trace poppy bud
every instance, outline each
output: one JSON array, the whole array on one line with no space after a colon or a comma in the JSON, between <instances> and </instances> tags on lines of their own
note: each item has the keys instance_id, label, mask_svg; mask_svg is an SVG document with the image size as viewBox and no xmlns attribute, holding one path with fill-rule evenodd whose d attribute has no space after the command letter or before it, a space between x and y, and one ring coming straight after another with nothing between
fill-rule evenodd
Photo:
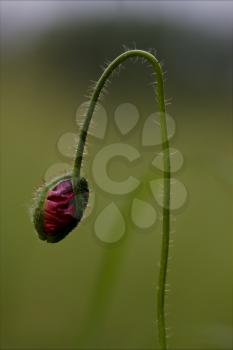
<instances>
[{"instance_id":1,"label":"poppy bud","mask_svg":"<svg viewBox=\"0 0 233 350\"><path fill-rule=\"evenodd\" d=\"M33 211L33 220L35 227L40 239L45 240L48 242L53 243L57 242L64 238L69 232L75 228L80 221L88 201L89 193L87 181L83 178L79 179L74 187L71 175L58 178L42 187L38 192L36 198L36 202Z\"/></svg>"}]
</instances>

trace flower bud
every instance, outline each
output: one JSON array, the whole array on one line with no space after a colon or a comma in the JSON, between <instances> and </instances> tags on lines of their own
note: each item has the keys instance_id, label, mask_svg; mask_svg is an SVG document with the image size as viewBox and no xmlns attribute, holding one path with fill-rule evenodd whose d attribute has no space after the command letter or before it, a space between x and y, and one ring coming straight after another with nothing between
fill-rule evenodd
<instances>
[{"instance_id":1,"label":"flower bud","mask_svg":"<svg viewBox=\"0 0 233 350\"><path fill-rule=\"evenodd\" d=\"M40 239L45 240L48 242L53 243L57 242L64 238L67 234L75 228L80 221L87 204L89 195L88 184L84 177L76 181L78 183L74 186L72 177L70 175L58 178L42 187L37 193L35 204L33 211L33 220L35 227Z\"/></svg>"}]
</instances>

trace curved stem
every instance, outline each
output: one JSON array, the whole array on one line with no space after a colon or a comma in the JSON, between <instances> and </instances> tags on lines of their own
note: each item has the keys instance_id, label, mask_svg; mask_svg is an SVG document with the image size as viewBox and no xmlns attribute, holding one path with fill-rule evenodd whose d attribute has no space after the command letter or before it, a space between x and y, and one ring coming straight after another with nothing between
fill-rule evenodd
<instances>
[{"instance_id":1,"label":"curved stem","mask_svg":"<svg viewBox=\"0 0 233 350\"><path fill-rule=\"evenodd\" d=\"M109 64L99 79L97 83L91 98L86 117L81 133L73 169L73 180L75 184L79 180L84 149L89 126L97 103L101 92L106 82L114 70L122 63L126 60L133 57L140 57L148 61L152 66L157 78L156 94L160 116L160 121L162 141L164 172L164 185L163 208L162 233L162 241L160 267L159 275L157 301L157 317L159 341L160 346L163 350L167 349L166 338L165 315L165 290L167 274L167 268L169 249L170 223L170 212L169 208L170 204L170 164L169 145L167 133L165 102L164 99L164 87L162 70L158 61L151 53L140 50L129 50L119 56Z\"/></svg>"}]
</instances>

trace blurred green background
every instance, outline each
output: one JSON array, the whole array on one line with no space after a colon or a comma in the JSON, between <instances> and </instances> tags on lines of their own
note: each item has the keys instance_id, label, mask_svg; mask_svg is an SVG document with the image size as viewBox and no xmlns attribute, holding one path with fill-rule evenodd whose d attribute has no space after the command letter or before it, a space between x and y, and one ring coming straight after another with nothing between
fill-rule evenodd
<instances>
[{"instance_id":1,"label":"blurred green background","mask_svg":"<svg viewBox=\"0 0 233 350\"><path fill-rule=\"evenodd\" d=\"M232 64L231 35L226 19L232 4L223 1L220 8L218 2L190 3L191 8L188 12L185 2L119 2L59 2L55 1L7 2L1 1L1 289L1 349L154 349L158 347L156 324L156 297L161 238L161 223L158 219L155 226L145 231L134 226L130 218L131 200L136 196L151 203L159 214L160 210L148 187L148 180L161 177L161 173L147 165L159 150L159 146L145 150L140 147L140 135L144 120L155 110L151 70L140 63L127 62L120 75L114 77L103 102L108 118L107 136L102 142L90 136L83 172L87 176L91 189L96 192L96 200L91 213L75 231L58 244L46 244L37 238L28 214L34 189L41 184L48 168L55 163L66 163L72 165L72 160L59 152L57 143L63 133L80 131L75 119L76 108L86 100L85 96L92 80L97 80L106 59L112 59L123 51L123 43L130 48L155 49L159 59L163 61L166 74L166 97L173 99L167 110L176 122L176 133L170 144L181 151L185 160L183 168L174 176L186 186L188 198L184 206L173 213L175 220L168 279L170 288L167 298L167 320L170 349L232 349L232 108ZM119 158L110 164L109 176L117 181L127 178L129 172L143 181L143 187L129 195L115 198L96 187L92 174L92 162L96 153L104 146L116 142L126 142L139 149L143 156L135 167ZM117 244L109 245L101 243L94 234L94 223L102 209L113 200L123 212L127 232ZM114 112L119 105L126 102L134 104L140 112L140 122L132 133L124 137L120 135L114 123ZM107 217L108 224L116 231L118 223L112 218ZM206 12L209 20L202 18Z\"/></svg>"}]
</instances>

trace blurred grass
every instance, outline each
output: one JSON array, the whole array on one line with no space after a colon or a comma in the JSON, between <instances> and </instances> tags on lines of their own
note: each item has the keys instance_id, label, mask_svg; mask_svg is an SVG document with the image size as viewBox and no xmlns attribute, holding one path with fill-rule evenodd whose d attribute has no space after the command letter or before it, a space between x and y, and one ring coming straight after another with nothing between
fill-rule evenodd
<instances>
[{"instance_id":1,"label":"blurred grass","mask_svg":"<svg viewBox=\"0 0 233 350\"><path fill-rule=\"evenodd\" d=\"M167 86L168 97L172 95L174 101L168 110L177 122L177 131L171 145L180 149L185 158L184 166L177 176L185 185L188 191L188 202L184 209L177 213L169 276L170 292L168 296L168 324L173 334L169 342L172 349L232 349L232 268L231 250L232 212L232 146L231 96L229 74L229 55L227 43L203 38L199 34L176 28L173 32L164 26L138 28L136 32L135 25L129 23L127 31L115 23L107 27L95 25L86 27L67 26L49 33L25 52L11 56L6 49L2 51L1 106L1 343L2 349L95 348L153 348L156 343L155 314L155 303L160 247L160 223L146 232L136 231L129 218L131 196L117 200L117 205L121 208L127 223L127 233L119 244L109 247L99 243L93 232L94 221L100 211L112 198L99 191L93 213L79 228L58 245L49 245L37 239L27 213L34 185L41 183L45 172L51 164L60 161L69 161L56 150L57 139L64 133L75 130L75 110L83 101L90 79L96 79L100 73L99 66L106 57L110 58L121 51L120 45L137 37L139 47L155 46L169 69ZM129 102L136 104L140 111L142 119L135 132L124 141L137 147L143 119L154 111L153 93L148 85L151 81L149 71L139 63L135 65L128 65L119 78L115 78L103 103L108 113L109 128L105 144L122 140L113 123L113 112L120 103ZM160 174L147 169L153 155L152 150L143 153L143 161L134 168L136 175L144 179L144 183ZM91 169L92 160L102 144L90 138L85 168L91 187L95 189ZM119 162L109 168L110 176L118 179L127 174L127 168ZM146 191L137 195L157 206ZM97 39L92 40L94 31ZM188 53L188 58L181 60Z\"/></svg>"}]
</instances>

